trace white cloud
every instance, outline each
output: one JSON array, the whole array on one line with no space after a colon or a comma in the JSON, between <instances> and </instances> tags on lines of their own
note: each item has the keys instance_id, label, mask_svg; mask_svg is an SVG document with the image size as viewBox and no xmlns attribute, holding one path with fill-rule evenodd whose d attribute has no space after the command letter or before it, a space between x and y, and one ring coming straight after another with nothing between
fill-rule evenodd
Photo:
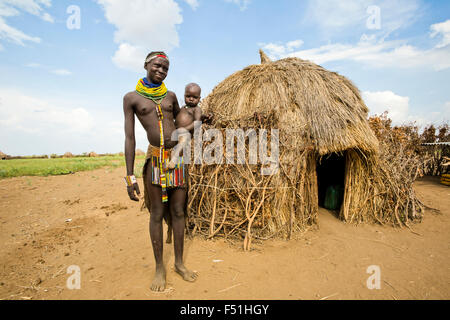
<instances>
[{"instance_id":1,"label":"white cloud","mask_svg":"<svg viewBox=\"0 0 450 320\"><path fill-rule=\"evenodd\" d=\"M54 153L61 154L68 151L77 154L94 150L98 153L118 152L123 149L124 138L123 123L123 115L121 108L105 111L99 111L91 106L81 106L73 102L53 100L46 97L37 97L22 90L11 88L0 88L0 134L2 151L12 155L50 154ZM136 132L137 146L144 150L148 143L144 129L140 125L136 125Z\"/></svg>"},{"instance_id":2,"label":"white cloud","mask_svg":"<svg viewBox=\"0 0 450 320\"><path fill-rule=\"evenodd\" d=\"M179 38L177 30L177 25L181 24L183 20L180 7L174 0L155 0L151 1L135 0L124 1L114 0L97 0L99 4L103 7L107 21L115 26L117 29L114 35L114 41L119 44L119 48L113 57L113 61L118 67L129 69L137 72L142 71L146 54L150 52L159 50L168 51L179 45Z\"/></svg>"},{"instance_id":3,"label":"white cloud","mask_svg":"<svg viewBox=\"0 0 450 320\"><path fill-rule=\"evenodd\" d=\"M54 23L54 19L50 14L46 13L45 12L42 16L42 19L47 22Z\"/></svg>"},{"instance_id":4,"label":"white cloud","mask_svg":"<svg viewBox=\"0 0 450 320\"><path fill-rule=\"evenodd\" d=\"M287 45L270 43L269 44L259 43L258 45L263 48L262 49L267 51L272 57L273 58L286 56L291 53L296 49L302 46L304 42L301 40L295 40L287 43L285 44Z\"/></svg>"},{"instance_id":5,"label":"white cloud","mask_svg":"<svg viewBox=\"0 0 450 320\"><path fill-rule=\"evenodd\" d=\"M377 40L375 36L363 35L357 44L352 44L332 43L316 48L302 50L292 51L292 41L285 44L263 44L263 47L272 59L278 59L288 57L298 57L306 60L310 60L318 64L322 64L335 61L352 61L362 63L374 67L410 68L427 67L438 71L450 68L450 20L443 23L433 25L429 28L432 30L431 37L442 36L441 42L435 46L429 49L422 49L406 43L405 41L397 40L386 41L382 40ZM302 44L300 39L297 44Z\"/></svg>"},{"instance_id":6,"label":"white cloud","mask_svg":"<svg viewBox=\"0 0 450 320\"><path fill-rule=\"evenodd\" d=\"M17 90L7 89L0 89L0 123L3 129L26 132L26 133L35 134L49 133L54 134L58 132L71 133L81 133L92 129L95 123L93 118L85 108L64 108L55 106L44 100L29 96Z\"/></svg>"},{"instance_id":7,"label":"white cloud","mask_svg":"<svg viewBox=\"0 0 450 320\"><path fill-rule=\"evenodd\" d=\"M29 63L25 65L25 67L34 68L38 68L42 67L42 65L38 63L36 63L32 62L34 63Z\"/></svg>"},{"instance_id":8,"label":"white cloud","mask_svg":"<svg viewBox=\"0 0 450 320\"><path fill-rule=\"evenodd\" d=\"M266 50L272 57L283 57L286 55L287 49L284 45L277 44L273 43L264 44L264 43L257 44L262 47L262 49Z\"/></svg>"},{"instance_id":9,"label":"white cloud","mask_svg":"<svg viewBox=\"0 0 450 320\"><path fill-rule=\"evenodd\" d=\"M4 39L13 43L24 46L26 41L37 43L41 43L41 39L38 37L34 37L30 36L15 28L8 25L5 21L5 20L0 17L0 40Z\"/></svg>"},{"instance_id":10,"label":"white cloud","mask_svg":"<svg viewBox=\"0 0 450 320\"><path fill-rule=\"evenodd\" d=\"M68 70L64 69L55 69L57 70L52 70L51 73L61 76L68 76L72 74L72 72Z\"/></svg>"},{"instance_id":11,"label":"white cloud","mask_svg":"<svg viewBox=\"0 0 450 320\"><path fill-rule=\"evenodd\" d=\"M198 0L184 0L192 9L193 10L195 11L199 5Z\"/></svg>"},{"instance_id":12,"label":"white cloud","mask_svg":"<svg viewBox=\"0 0 450 320\"><path fill-rule=\"evenodd\" d=\"M19 11L10 5L9 5L5 2L0 2L0 16L4 17L8 17L15 16L20 14Z\"/></svg>"},{"instance_id":13,"label":"white cloud","mask_svg":"<svg viewBox=\"0 0 450 320\"><path fill-rule=\"evenodd\" d=\"M25 64L24 66L28 68L37 68L42 69L50 73L55 74L61 76L67 76L72 75L72 72L66 69L62 69L60 68L56 69L56 68L38 63L33 62L31 63Z\"/></svg>"},{"instance_id":14,"label":"white cloud","mask_svg":"<svg viewBox=\"0 0 450 320\"><path fill-rule=\"evenodd\" d=\"M450 43L450 20L448 20L442 23L434 24L430 27L431 31L431 37L434 38L437 36L442 36L442 40L441 41L436 47L438 48L442 48L448 46Z\"/></svg>"},{"instance_id":15,"label":"white cloud","mask_svg":"<svg viewBox=\"0 0 450 320\"><path fill-rule=\"evenodd\" d=\"M307 13L307 17L323 28L339 28L362 23L366 14L367 2L368 1L353 1L331 0L315 0L309 2Z\"/></svg>"},{"instance_id":16,"label":"white cloud","mask_svg":"<svg viewBox=\"0 0 450 320\"><path fill-rule=\"evenodd\" d=\"M123 69L132 70L137 72L143 70L144 66L144 61L145 57L148 52L143 49L142 47L138 47L131 45L127 43L121 43L118 49L115 53L112 59L115 64L119 67Z\"/></svg>"},{"instance_id":17,"label":"white cloud","mask_svg":"<svg viewBox=\"0 0 450 320\"><path fill-rule=\"evenodd\" d=\"M368 107L371 115L379 115L387 111L389 112L389 117L396 123L402 123L408 120L409 105L410 99L409 97L404 97L397 95L391 91L372 92L366 91L362 93L363 99Z\"/></svg>"},{"instance_id":18,"label":"white cloud","mask_svg":"<svg viewBox=\"0 0 450 320\"><path fill-rule=\"evenodd\" d=\"M432 123L439 124L449 120L448 115L450 112L450 102L447 103L445 107L438 111L430 112L414 112L410 107L410 98L398 95L391 91L386 91L374 92L366 91L362 93L362 97L369 109L369 115L379 115L387 111L388 111L388 117L392 120L394 125L401 125L415 122L418 126L422 127Z\"/></svg>"},{"instance_id":19,"label":"white cloud","mask_svg":"<svg viewBox=\"0 0 450 320\"><path fill-rule=\"evenodd\" d=\"M46 13L43 7L51 7L51 0L3 0L0 6L0 12L4 10L11 15L18 15L16 8L24 11L30 14L43 18Z\"/></svg>"},{"instance_id":20,"label":"white cloud","mask_svg":"<svg viewBox=\"0 0 450 320\"><path fill-rule=\"evenodd\" d=\"M302 40L293 40L295 41L291 41L286 44L287 49L288 51L292 51L297 48L301 47L304 43Z\"/></svg>"},{"instance_id":21,"label":"white cloud","mask_svg":"<svg viewBox=\"0 0 450 320\"><path fill-rule=\"evenodd\" d=\"M250 3L251 3L251 0L224 0L229 3L233 3L239 6L239 7L241 11L245 11Z\"/></svg>"},{"instance_id":22,"label":"white cloud","mask_svg":"<svg viewBox=\"0 0 450 320\"><path fill-rule=\"evenodd\" d=\"M51 0L2 0L0 3L0 40L6 40L13 43L24 46L26 42L32 42L37 43L41 42L41 38L28 35L20 30L9 25L6 20L9 17L18 16L23 11L32 15L40 17L43 20L47 22L53 23L54 21L53 17L45 11L44 7L51 7Z\"/></svg>"},{"instance_id":23,"label":"white cloud","mask_svg":"<svg viewBox=\"0 0 450 320\"><path fill-rule=\"evenodd\" d=\"M306 14L307 20L312 20L313 23L325 31L332 32L340 32L344 29L351 29L355 30L364 29L368 29L367 24L373 14L369 9L374 4L379 8L380 28L377 32L387 35L400 28L409 25L419 17L420 11L420 0L380 0L375 2L372 0L310 0Z\"/></svg>"}]
</instances>

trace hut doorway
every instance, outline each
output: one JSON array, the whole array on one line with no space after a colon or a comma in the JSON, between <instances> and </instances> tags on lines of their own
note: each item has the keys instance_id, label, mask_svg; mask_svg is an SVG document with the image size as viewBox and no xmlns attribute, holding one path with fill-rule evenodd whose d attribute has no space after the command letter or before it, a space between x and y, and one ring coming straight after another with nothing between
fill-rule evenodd
<instances>
[{"instance_id":1,"label":"hut doorway","mask_svg":"<svg viewBox=\"0 0 450 320\"><path fill-rule=\"evenodd\" d=\"M319 206L326 209L339 212L343 201L345 182L345 178L346 158L345 153L333 153L323 156L318 159L317 166L318 192L318 196Z\"/></svg>"}]
</instances>

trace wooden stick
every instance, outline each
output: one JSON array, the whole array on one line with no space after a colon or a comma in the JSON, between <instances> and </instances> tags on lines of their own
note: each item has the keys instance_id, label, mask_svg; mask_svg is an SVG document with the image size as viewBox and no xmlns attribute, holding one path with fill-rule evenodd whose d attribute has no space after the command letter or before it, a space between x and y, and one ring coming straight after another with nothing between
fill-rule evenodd
<instances>
[{"instance_id":1,"label":"wooden stick","mask_svg":"<svg viewBox=\"0 0 450 320\"><path fill-rule=\"evenodd\" d=\"M211 237L214 233L214 222L216 213L217 201L217 191L218 190L214 189L214 200L213 211L210 226L210 235ZM218 174L216 173L219 171L216 171L215 178L215 187L217 187Z\"/></svg>"}]
</instances>

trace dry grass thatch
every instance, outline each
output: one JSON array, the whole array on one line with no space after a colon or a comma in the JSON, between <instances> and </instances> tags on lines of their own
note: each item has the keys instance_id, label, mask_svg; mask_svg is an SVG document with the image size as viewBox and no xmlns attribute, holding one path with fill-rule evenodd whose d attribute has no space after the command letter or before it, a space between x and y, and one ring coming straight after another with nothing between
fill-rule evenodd
<instances>
[{"instance_id":1,"label":"dry grass thatch","mask_svg":"<svg viewBox=\"0 0 450 320\"><path fill-rule=\"evenodd\" d=\"M66 152L63 156L63 158L72 158L75 156L70 152Z\"/></svg>"},{"instance_id":2,"label":"dry grass thatch","mask_svg":"<svg viewBox=\"0 0 450 320\"><path fill-rule=\"evenodd\" d=\"M3 160L7 158L8 156L4 153L0 151L0 159Z\"/></svg>"},{"instance_id":3,"label":"dry grass thatch","mask_svg":"<svg viewBox=\"0 0 450 320\"><path fill-rule=\"evenodd\" d=\"M91 152L87 155L90 157L99 157L99 155L98 154L94 152Z\"/></svg>"},{"instance_id":4,"label":"dry grass thatch","mask_svg":"<svg viewBox=\"0 0 450 320\"><path fill-rule=\"evenodd\" d=\"M357 88L346 78L312 63L296 58L289 58L273 62L261 51L262 64L250 66L232 75L219 84L203 102L204 112L214 114L213 127L224 132L226 128L280 129L280 168L278 174L270 176L261 176L260 171L261 165L238 165L228 164L208 166L190 166L190 182L189 215L194 231L211 238L217 235L244 239L244 248L249 250L252 239L267 239L276 236L290 238L295 231L303 231L318 222L318 187L316 167L323 156L336 153L345 158L345 197L339 214L342 220L354 223L369 222L390 223L397 225L405 225L412 219L420 218L422 210L409 182L413 179L410 173L400 172L379 157L379 143L368 123L368 110Z\"/></svg>"}]
</instances>

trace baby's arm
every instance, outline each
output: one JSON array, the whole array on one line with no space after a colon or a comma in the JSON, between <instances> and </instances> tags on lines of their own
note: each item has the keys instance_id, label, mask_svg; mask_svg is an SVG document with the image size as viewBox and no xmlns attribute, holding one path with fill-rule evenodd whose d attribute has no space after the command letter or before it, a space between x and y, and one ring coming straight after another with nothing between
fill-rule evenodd
<instances>
[{"instance_id":1,"label":"baby's arm","mask_svg":"<svg viewBox=\"0 0 450 320\"><path fill-rule=\"evenodd\" d=\"M169 169L174 169L179 157L181 152L185 147L189 140L188 134L189 135L194 130L194 126L196 121L202 121L202 111L200 107L195 107L193 111L193 116L194 120L190 125L186 126L179 129L185 129L187 133L180 133L179 138L177 146L173 149L171 159L169 163Z\"/></svg>"},{"instance_id":2,"label":"baby's arm","mask_svg":"<svg viewBox=\"0 0 450 320\"><path fill-rule=\"evenodd\" d=\"M197 106L194 110L194 122L197 121L202 121L202 111L201 107Z\"/></svg>"}]
</instances>

